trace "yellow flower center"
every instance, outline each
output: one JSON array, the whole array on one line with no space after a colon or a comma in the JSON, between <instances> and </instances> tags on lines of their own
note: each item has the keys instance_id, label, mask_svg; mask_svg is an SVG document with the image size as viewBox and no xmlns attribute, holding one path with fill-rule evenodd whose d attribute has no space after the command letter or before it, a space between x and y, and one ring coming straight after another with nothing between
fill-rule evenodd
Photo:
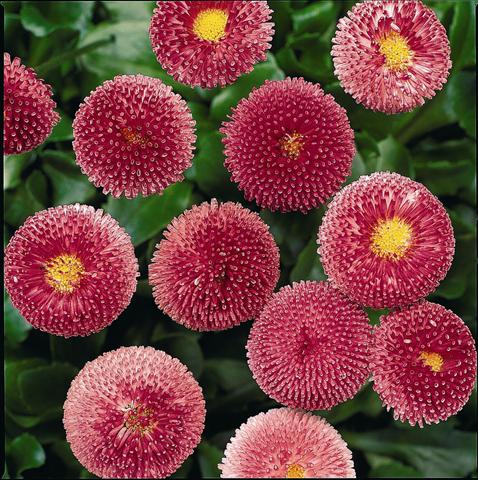
<instances>
[{"instance_id":1,"label":"yellow flower center","mask_svg":"<svg viewBox=\"0 0 478 480\"><path fill-rule=\"evenodd\" d=\"M224 37L226 24L228 19L228 15L224 10L213 8L204 10L199 13L194 21L193 28L194 33L201 39L217 43Z\"/></svg>"},{"instance_id":2,"label":"yellow flower center","mask_svg":"<svg viewBox=\"0 0 478 480\"><path fill-rule=\"evenodd\" d=\"M371 237L371 249L374 254L385 259L398 260L403 257L411 245L412 235L412 230L409 224L397 217L386 220L380 220L373 230Z\"/></svg>"},{"instance_id":3,"label":"yellow flower center","mask_svg":"<svg viewBox=\"0 0 478 480\"><path fill-rule=\"evenodd\" d=\"M303 135L296 132L291 133L293 134L287 134L279 140L280 147L284 154L290 158L295 160L299 155L302 149L304 144Z\"/></svg>"},{"instance_id":4,"label":"yellow flower center","mask_svg":"<svg viewBox=\"0 0 478 480\"><path fill-rule=\"evenodd\" d=\"M47 283L60 293L72 293L79 284L81 279L86 272L80 259L76 255L62 254L47 261L45 265L46 274L45 275Z\"/></svg>"},{"instance_id":5,"label":"yellow flower center","mask_svg":"<svg viewBox=\"0 0 478 480\"><path fill-rule=\"evenodd\" d=\"M428 352L422 351L418 359L422 361L424 366L428 366L434 372L440 372L442 368L443 364L443 358L440 354L433 352Z\"/></svg>"},{"instance_id":6,"label":"yellow flower center","mask_svg":"<svg viewBox=\"0 0 478 480\"><path fill-rule=\"evenodd\" d=\"M293 464L287 467L286 478L305 478L305 470L301 465L297 464Z\"/></svg>"},{"instance_id":7,"label":"yellow flower center","mask_svg":"<svg viewBox=\"0 0 478 480\"><path fill-rule=\"evenodd\" d=\"M125 409L126 416L124 422L124 427L134 432L138 432L142 436L151 432L155 427L157 425L157 421L154 420L154 411L150 408L146 408L141 405L129 404Z\"/></svg>"},{"instance_id":8,"label":"yellow flower center","mask_svg":"<svg viewBox=\"0 0 478 480\"><path fill-rule=\"evenodd\" d=\"M138 145L138 144L145 145L147 142L145 138L138 132L129 127L125 127L121 129L121 132L124 138L129 144Z\"/></svg>"},{"instance_id":9,"label":"yellow flower center","mask_svg":"<svg viewBox=\"0 0 478 480\"><path fill-rule=\"evenodd\" d=\"M409 47L406 38L394 31L391 32L378 40L379 46L379 51L385 58L385 64L387 68L393 71L398 71L407 69L410 65L413 54L411 49Z\"/></svg>"}]
</instances>

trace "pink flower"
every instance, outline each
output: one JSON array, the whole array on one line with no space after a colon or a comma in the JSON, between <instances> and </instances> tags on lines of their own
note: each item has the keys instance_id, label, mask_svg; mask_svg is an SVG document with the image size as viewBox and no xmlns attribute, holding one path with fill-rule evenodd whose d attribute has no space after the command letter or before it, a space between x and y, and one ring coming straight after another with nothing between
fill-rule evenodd
<instances>
[{"instance_id":1,"label":"pink flower","mask_svg":"<svg viewBox=\"0 0 478 480\"><path fill-rule=\"evenodd\" d=\"M165 238L157 246L149 272L149 278L157 305L175 321L195 330L223 330L255 317L260 311L270 296L279 278L279 251L267 227L258 215L235 203L219 203L214 199L210 202L195 206L172 221L165 233Z\"/></svg>"},{"instance_id":2,"label":"pink flower","mask_svg":"<svg viewBox=\"0 0 478 480\"><path fill-rule=\"evenodd\" d=\"M262 207L272 210L305 212L321 204L339 188L351 171L351 163L355 152L354 136L344 109L337 104L331 95L326 95L318 84L307 82L301 78L287 79L280 81L267 81L238 104L228 122L224 122L221 131L225 136L225 165L232 174L232 180L238 183L247 200L253 200Z\"/></svg>"},{"instance_id":3,"label":"pink flower","mask_svg":"<svg viewBox=\"0 0 478 480\"><path fill-rule=\"evenodd\" d=\"M124 193L128 199L141 195L160 194L169 185L183 179L183 173L191 164L195 140L194 129L195 123L186 102L159 79L136 75L123 75L107 81L96 89L80 106L73 123L74 137L73 147L76 154L76 160L82 170L97 187L103 187L103 192L117 197Z\"/></svg>"},{"instance_id":4,"label":"pink flower","mask_svg":"<svg viewBox=\"0 0 478 480\"><path fill-rule=\"evenodd\" d=\"M43 143L50 134L54 126L58 123L60 116L54 110L56 103L52 100L52 87L37 77L34 70L21 64L21 60L16 57L12 61L9 53L4 53L4 87L3 92L4 113L3 117L4 123L4 131L3 144L4 154L17 154L29 151Z\"/></svg>"},{"instance_id":5,"label":"pink flower","mask_svg":"<svg viewBox=\"0 0 478 480\"><path fill-rule=\"evenodd\" d=\"M241 75L252 71L257 62L266 60L266 51L270 48L273 32L273 23L269 22L272 13L265 1L158 1L150 25L150 39L155 54L164 69L178 81L188 85L209 88L231 84Z\"/></svg>"},{"instance_id":6,"label":"pink flower","mask_svg":"<svg viewBox=\"0 0 478 480\"><path fill-rule=\"evenodd\" d=\"M358 303L375 308L395 307L409 304L433 292L449 270L454 255L454 238L451 223L447 213L440 201L422 185L396 173L377 172L369 176L364 176L344 188L334 197L323 219L318 235L319 251L324 269L333 284Z\"/></svg>"},{"instance_id":7,"label":"pink flower","mask_svg":"<svg viewBox=\"0 0 478 480\"><path fill-rule=\"evenodd\" d=\"M335 71L345 91L352 95L356 101L371 109L381 111L389 114L409 111L423 104L425 98L432 98L440 90L447 79L451 65L449 44L445 29L432 10L419 1L413 0L367 0L355 5L346 17L339 20L332 50Z\"/></svg>"},{"instance_id":8,"label":"pink flower","mask_svg":"<svg viewBox=\"0 0 478 480\"><path fill-rule=\"evenodd\" d=\"M87 335L100 331L111 323L129 304L136 287L138 267L130 237L111 216L89 206L76 204L50 208L29 217L15 233L5 250L5 285L13 304L25 319L36 328L49 333L66 337Z\"/></svg>"},{"instance_id":9,"label":"pink flower","mask_svg":"<svg viewBox=\"0 0 478 480\"><path fill-rule=\"evenodd\" d=\"M180 361L150 347L120 347L106 353L85 365L71 384L64 406L64 424L67 439L75 456L86 469L102 478L165 478L177 470L198 444L204 427L205 404L201 389L192 375Z\"/></svg>"},{"instance_id":10,"label":"pink flower","mask_svg":"<svg viewBox=\"0 0 478 480\"><path fill-rule=\"evenodd\" d=\"M237 430L227 446L219 468L222 472L221 478L356 478L351 453L346 444L337 431L323 419L306 412L284 408L270 410L266 413L261 413L251 418Z\"/></svg>"},{"instance_id":11,"label":"pink flower","mask_svg":"<svg viewBox=\"0 0 478 480\"><path fill-rule=\"evenodd\" d=\"M465 405L471 394L476 376L476 350L473 338L468 328L458 316L440 305L424 301L381 317L381 325L375 329L371 349L371 366L375 390L379 395L387 409L394 408L394 418L403 421L407 420L411 425L437 423L457 413Z\"/></svg>"},{"instance_id":12,"label":"pink flower","mask_svg":"<svg viewBox=\"0 0 478 480\"><path fill-rule=\"evenodd\" d=\"M275 400L285 405L309 410L328 409L353 397L368 378L368 345L371 333L367 315L360 307L349 300L327 282L305 281L286 286L273 296L253 324L247 345L248 362L255 379L263 391Z\"/></svg>"}]
</instances>

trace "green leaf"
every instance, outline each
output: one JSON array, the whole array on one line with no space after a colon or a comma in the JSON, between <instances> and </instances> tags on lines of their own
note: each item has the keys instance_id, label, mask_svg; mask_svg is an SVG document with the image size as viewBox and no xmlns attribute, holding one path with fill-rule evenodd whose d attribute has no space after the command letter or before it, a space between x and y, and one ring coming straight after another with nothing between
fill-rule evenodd
<instances>
[{"instance_id":1,"label":"green leaf","mask_svg":"<svg viewBox=\"0 0 478 480\"><path fill-rule=\"evenodd\" d=\"M315 234L310 240L306 246L300 253L297 258L297 261L290 274L290 282L296 282L302 280L315 280L319 281L328 279L324 272L319 255L317 252L318 247Z\"/></svg>"},{"instance_id":2,"label":"green leaf","mask_svg":"<svg viewBox=\"0 0 478 480\"><path fill-rule=\"evenodd\" d=\"M16 308L14 308L6 292L4 290L4 335L8 342L13 346L15 346L24 341L27 337L32 327L21 315Z\"/></svg>"},{"instance_id":3,"label":"green leaf","mask_svg":"<svg viewBox=\"0 0 478 480\"><path fill-rule=\"evenodd\" d=\"M277 48L277 47L283 44L285 40L285 38L291 27L291 9L290 0L283 0L279 2L274 2L274 5L268 5L273 9L272 21L274 24L275 33L273 35L272 46L274 52Z\"/></svg>"},{"instance_id":4,"label":"green leaf","mask_svg":"<svg viewBox=\"0 0 478 480\"><path fill-rule=\"evenodd\" d=\"M34 414L41 414L45 412L56 410L61 416L62 408L70 383L78 371L78 369L69 364L63 363L53 363L50 365L41 366L31 369L22 371L18 378L18 384L20 395L30 412Z\"/></svg>"},{"instance_id":5,"label":"green leaf","mask_svg":"<svg viewBox=\"0 0 478 480\"><path fill-rule=\"evenodd\" d=\"M374 168L375 171L390 171L399 173L412 178L414 178L413 167L409 150L391 136L388 137L378 143L379 157L377 158L377 162Z\"/></svg>"},{"instance_id":6,"label":"green leaf","mask_svg":"<svg viewBox=\"0 0 478 480\"><path fill-rule=\"evenodd\" d=\"M46 197L47 189L46 177L40 171L36 170L27 178L26 182L22 184L14 191L5 193L5 219L7 223L13 226L20 226L27 218L36 212L45 208L47 201Z\"/></svg>"},{"instance_id":7,"label":"green leaf","mask_svg":"<svg viewBox=\"0 0 478 480\"><path fill-rule=\"evenodd\" d=\"M52 201L54 206L78 202L85 203L95 195L96 191L95 187L91 184L86 176L82 174L80 168L75 164L72 153L49 150L44 150L41 155L43 162L43 169L49 178L53 188L53 196Z\"/></svg>"},{"instance_id":8,"label":"green leaf","mask_svg":"<svg viewBox=\"0 0 478 480\"><path fill-rule=\"evenodd\" d=\"M369 478L421 478L424 476L418 470L388 457L384 457L379 455L371 454L367 455L367 459L372 466L372 468L368 475Z\"/></svg>"},{"instance_id":9,"label":"green leaf","mask_svg":"<svg viewBox=\"0 0 478 480\"><path fill-rule=\"evenodd\" d=\"M21 175L25 168L35 160L35 154L31 152L26 152L26 153L15 155L10 155L4 156L4 190L14 188L18 186L21 182Z\"/></svg>"},{"instance_id":10,"label":"green leaf","mask_svg":"<svg viewBox=\"0 0 478 480\"><path fill-rule=\"evenodd\" d=\"M107 333L107 329L104 329L98 333L90 335L86 337L76 337L67 339L62 337L51 335L49 336L50 342L50 349L53 360L62 362L66 362L81 367L88 361L94 360L100 353L106 338Z\"/></svg>"},{"instance_id":11,"label":"green leaf","mask_svg":"<svg viewBox=\"0 0 478 480\"><path fill-rule=\"evenodd\" d=\"M117 21L132 20L145 20L150 21L154 7L154 1L147 1L137 0L129 2L121 1L102 1L103 4L109 12L113 20Z\"/></svg>"},{"instance_id":12,"label":"green leaf","mask_svg":"<svg viewBox=\"0 0 478 480\"><path fill-rule=\"evenodd\" d=\"M59 112L61 117L57 125L53 128L52 132L48 138L47 137L47 142L54 142L69 141L73 139L72 119L62 112Z\"/></svg>"},{"instance_id":13,"label":"green leaf","mask_svg":"<svg viewBox=\"0 0 478 480\"><path fill-rule=\"evenodd\" d=\"M220 473L218 465L221 461L223 457L223 452L216 447L212 445L205 441L203 441L199 444L198 448L199 466L200 466L201 474L203 478L220 478Z\"/></svg>"},{"instance_id":14,"label":"green leaf","mask_svg":"<svg viewBox=\"0 0 478 480\"><path fill-rule=\"evenodd\" d=\"M254 381L250 370L245 362L233 359L225 358L212 358L205 361L204 374L207 375L225 391L233 391L244 386L245 385Z\"/></svg>"},{"instance_id":15,"label":"green leaf","mask_svg":"<svg viewBox=\"0 0 478 480\"><path fill-rule=\"evenodd\" d=\"M426 477L464 477L473 471L476 466L476 435L472 432L467 432L455 430L445 422L437 425L426 426L422 429L416 429L399 430L391 428L366 432L350 432L342 431L342 436L350 447L370 453L388 456L407 463L414 467Z\"/></svg>"},{"instance_id":16,"label":"green leaf","mask_svg":"<svg viewBox=\"0 0 478 480\"><path fill-rule=\"evenodd\" d=\"M119 223L131 236L134 246L138 245L151 238L167 226L173 218L181 213L190 206L192 187L190 183L184 181L170 186L160 195L145 197L140 196L130 200L125 198L115 199L110 196L104 207L105 211L111 214Z\"/></svg>"},{"instance_id":17,"label":"green leaf","mask_svg":"<svg viewBox=\"0 0 478 480\"><path fill-rule=\"evenodd\" d=\"M324 33L335 22L340 6L337 2L329 1L321 1L312 3L303 8L293 11L292 18L293 29L295 33L311 32Z\"/></svg>"},{"instance_id":18,"label":"green leaf","mask_svg":"<svg viewBox=\"0 0 478 480\"><path fill-rule=\"evenodd\" d=\"M473 1L465 0L455 3L455 10L450 29L449 37L451 46L451 57L453 64L453 70L456 71L465 66L470 66L475 64L476 53L475 36L475 25L476 3Z\"/></svg>"},{"instance_id":19,"label":"green leaf","mask_svg":"<svg viewBox=\"0 0 478 480\"><path fill-rule=\"evenodd\" d=\"M24 471L35 468L41 467L45 462L45 453L42 446L34 436L28 433L23 433L12 441L8 450L8 456L12 459L14 466L14 470L16 473L14 478L18 478Z\"/></svg>"},{"instance_id":20,"label":"green leaf","mask_svg":"<svg viewBox=\"0 0 478 480\"><path fill-rule=\"evenodd\" d=\"M253 88L257 88L261 86L266 79L273 80L279 80L284 79L284 72L279 68L273 55L269 53L267 61L257 64L252 72L242 76L232 85L226 87L212 99L210 111L212 118L218 120L226 120L227 115L231 112L231 108L237 106L240 100L247 97Z\"/></svg>"},{"instance_id":21,"label":"green leaf","mask_svg":"<svg viewBox=\"0 0 478 480\"><path fill-rule=\"evenodd\" d=\"M73 1L67 2L45 1L41 2L33 1L22 2L20 14L23 27L38 37L43 37L56 30L61 29L66 29L82 31L85 30L92 15L94 5L94 1Z\"/></svg>"},{"instance_id":22,"label":"green leaf","mask_svg":"<svg viewBox=\"0 0 478 480\"><path fill-rule=\"evenodd\" d=\"M476 128L475 124L476 110L476 72L464 71L456 74L450 79L447 91L449 96L452 107L458 120L460 126L466 131L468 135L474 138L476 137Z\"/></svg>"}]
</instances>

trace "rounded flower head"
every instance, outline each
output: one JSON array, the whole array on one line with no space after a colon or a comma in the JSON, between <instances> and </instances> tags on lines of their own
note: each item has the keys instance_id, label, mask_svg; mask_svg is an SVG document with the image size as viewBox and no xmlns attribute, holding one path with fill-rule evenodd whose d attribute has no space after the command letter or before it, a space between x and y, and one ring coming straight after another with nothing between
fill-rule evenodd
<instances>
[{"instance_id":1,"label":"rounded flower head","mask_svg":"<svg viewBox=\"0 0 478 480\"><path fill-rule=\"evenodd\" d=\"M347 16L339 20L332 50L335 71L345 91L352 95L356 101L371 109L391 114L409 111L423 104L425 98L432 98L447 80L448 72L451 67L449 44L445 29L432 10L416 0L367 0L354 6Z\"/></svg>"},{"instance_id":2,"label":"rounded flower head","mask_svg":"<svg viewBox=\"0 0 478 480\"><path fill-rule=\"evenodd\" d=\"M266 413L261 413L251 418L237 430L226 448L222 462L219 466L223 478L356 478L351 453L346 444L337 431L323 419L310 413L284 408L270 410Z\"/></svg>"},{"instance_id":3,"label":"rounded flower head","mask_svg":"<svg viewBox=\"0 0 478 480\"><path fill-rule=\"evenodd\" d=\"M437 423L457 413L464 406L471 394L476 376L476 350L472 336L468 328L461 319L452 312L440 305L423 301L381 317L381 325L375 329L371 349L371 367L375 390L379 395L387 409L394 408L394 418L403 421L407 420L411 425Z\"/></svg>"},{"instance_id":4,"label":"rounded flower head","mask_svg":"<svg viewBox=\"0 0 478 480\"><path fill-rule=\"evenodd\" d=\"M333 284L358 303L375 308L393 307L410 304L434 291L445 276L451 264L454 252L454 238L451 223L446 210L438 199L422 185L396 173L378 172L368 176L364 176L344 188L334 197L323 219L318 235L319 251L324 269Z\"/></svg>"},{"instance_id":5,"label":"rounded flower head","mask_svg":"<svg viewBox=\"0 0 478 480\"><path fill-rule=\"evenodd\" d=\"M58 123L60 116L54 110L57 104L53 101L51 87L42 80L37 78L34 70L21 64L21 60L16 57L12 61L9 53L4 53L4 87L3 91L4 115L4 133L3 144L4 154L17 154L29 151L43 143L50 134L54 126Z\"/></svg>"},{"instance_id":6,"label":"rounded flower head","mask_svg":"<svg viewBox=\"0 0 478 480\"><path fill-rule=\"evenodd\" d=\"M111 193L115 198L124 193L127 198L160 193L171 184L182 180L184 171L191 165L195 138L194 131L195 122L185 101L161 80L140 75L123 75L107 81L90 94L80 106L73 123L74 139L73 145L76 155L76 160L82 170L97 187L102 187L105 194Z\"/></svg>"},{"instance_id":7,"label":"rounded flower head","mask_svg":"<svg viewBox=\"0 0 478 480\"><path fill-rule=\"evenodd\" d=\"M368 345L371 333L367 315L360 307L349 300L327 282L306 281L286 286L273 296L253 324L247 345L248 362L254 377L261 389L275 400L290 407L295 407L311 410L328 409L353 397L368 378Z\"/></svg>"},{"instance_id":8,"label":"rounded flower head","mask_svg":"<svg viewBox=\"0 0 478 480\"><path fill-rule=\"evenodd\" d=\"M165 233L165 237L158 246L149 269L149 278L155 300L160 308L175 321L195 330L223 330L255 317L269 298L279 278L279 251L272 236L258 215L235 203L229 202L220 204L214 200L194 207L171 222Z\"/></svg>"},{"instance_id":9,"label":"rounded flower head","mask_svg":"<svg viewBox=\"0 0 478 480\"><path fill-rule=\"evenodd\" d=\"M201 389L192 375L180 361L150 347L124 347L108 352L86 364L71 384L64 406L64 424L67 439L75 456L86 469L101 478L164 478L172 474L193 451L199 442L204 427L205 404Z\"/></svg>"},{"instance_id":10,"label":"rounded flower head","mask_svg":"<svg viewBox=\"0 0 478 480\"><path fill-rule=\"evenodd\" d=\"M47 209L28 218L11 239L5 251L5 285L13 304L25 319L35 327L49 333L66 337L87 335L99 331L110 324L128 305L135 290L138 267L130 237L111 216L89 206L76 204Z\"/></svg>"},{"instance_id":11,"label":"rounded flower head","mask_svg":"<svg viewBox=\"0 0 478 480\"><path fill-rule=\"evenodd\" d=\"M355 153L354 136L344 109L337 104L331 95L326 95L318 84L313 84L300 78L288 79L281 81L266 81L260 88L255 90L234 109L230 121L224 122L221 131L225 136L225 164L247 199L253 200L262 207L272 210L306 212L322 203L335 192L350 173L352 159Z\"/></svg>"},{"instance_id":12,"label":"rounded flower head","mask_svg":"<svg viewBox=\"0 0 478 480\"><path fill-rule=\"evenodd\" d=\"M209 88L231 84L241 75L252 71L254 64L266 60L266 51L270 48L273 32L273 24L269 22L272 12L265 1L163 1L158 1L152 18L149 32L152 46L158 60L166 71L178 81L188 85Z\"/></svg>"}]
</instances>

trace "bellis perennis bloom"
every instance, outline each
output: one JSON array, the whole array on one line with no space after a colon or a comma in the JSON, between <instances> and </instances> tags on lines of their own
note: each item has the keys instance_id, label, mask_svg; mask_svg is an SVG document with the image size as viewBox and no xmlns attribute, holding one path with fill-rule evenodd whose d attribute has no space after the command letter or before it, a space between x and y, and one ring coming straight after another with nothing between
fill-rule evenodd
<instances>
[{"instance_id":1,"label":"bellis perennis bloom","mask_svg":"<svg viewBox=\"0 0 478 480\"><path fill-rule=\"evenodd\" d=\"M67 439L75 456L85 468L101 478L164 478L176 471L198 444L204 427L205 404L201 389L192 375L180 361L150 347L123 347L117 350L109 352L86 364L71 384L64 407L64 423Z\"/></svg>"},{"instance_id":2,"label":"bellis perennis bloom","mask_svg":"<svg viewBox=\"0 0 478 480\"><path fill-rule=\"evenodd\" d=\"M445 28L439 21L433 10L416 0L367 0L354 6L347 16L339 20L332 51L336 74L345 90L366 107L388 113L397 113L409 111L423 104L426 97L431 99L446 81L451 67L450 48Z\"/></svg>"}]
</instances>

